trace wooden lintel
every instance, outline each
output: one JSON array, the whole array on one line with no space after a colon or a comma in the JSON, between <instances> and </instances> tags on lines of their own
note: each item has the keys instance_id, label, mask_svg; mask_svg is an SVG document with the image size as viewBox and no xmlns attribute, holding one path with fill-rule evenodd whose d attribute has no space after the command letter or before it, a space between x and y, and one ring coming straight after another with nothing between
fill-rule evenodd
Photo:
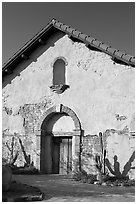
<instances>
[{"instance_id":1,"label":"wooden lintel","mask_svg":"<svg viewBox=\"0 0 137 204\"><path fill-rule=\"evenodd\" d=\"M52 135L53 133L54 137L63 136L73 136L75 134L72 132L53 132Z\"/></svg>"}]
</instances>

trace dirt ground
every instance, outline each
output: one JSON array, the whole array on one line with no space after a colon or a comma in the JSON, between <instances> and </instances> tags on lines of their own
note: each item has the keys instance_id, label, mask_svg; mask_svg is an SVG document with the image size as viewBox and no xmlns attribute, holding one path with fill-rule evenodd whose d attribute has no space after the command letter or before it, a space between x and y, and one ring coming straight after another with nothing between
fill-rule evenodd
<instances>
[{"instance_id":1,"label":"dirt ground","mask_svg":"<svg viewBox=\"0 0 137 204\"><path fill-rule=\"evenodd\" d=\"M50 174L52 175L13 175L13 181L20 182L33 186L38 187L44 194L44 200L40 202L94 202L135 202L135 187L122 187L114 186L112 187L108 186L104 186L92 184L81 183L77 181L74 181L71 177L60 175L55 174L57 175Z\"/></svg>"},{"instance_id":2,"label":"dirt ground","mask_svg":"<svg viewBox=\"0 0 137 204\"><path fill-rule=\"evenodd\" d=\"M20 201L18 202L34 201L38 201L43 199L43 193L38 189L40 188L29 186L29 185L18 182L13 181L12 183L11 181L10 189L7 191L3 191L2 194L2 201L5 202L16 202Z\"/></svg>"}]
</instances>

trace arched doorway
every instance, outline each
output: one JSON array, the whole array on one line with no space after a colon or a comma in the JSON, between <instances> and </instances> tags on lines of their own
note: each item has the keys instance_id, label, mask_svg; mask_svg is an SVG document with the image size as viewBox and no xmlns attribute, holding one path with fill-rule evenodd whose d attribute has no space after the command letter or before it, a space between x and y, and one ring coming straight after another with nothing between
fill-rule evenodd
<instances>
[{"instance_id":1,"label":"arched doorway","mask_svg":"<svg viewBox=\"0 0 137 204\"><path fill-rule=\"evenodd\" d=\"M60 106L53 107L46 111L45 116L41 124L41 148L40 165L40 169L43 173L52 174L71 174L71 173L75 168L75 164L76 159L79 160L80 148L80 143L81 129L79 120L75 113L70 109L69 108L62 105L58 105ZM77 164L77 169L79 165L80 164Z\"/></svg>"}]
</instances>

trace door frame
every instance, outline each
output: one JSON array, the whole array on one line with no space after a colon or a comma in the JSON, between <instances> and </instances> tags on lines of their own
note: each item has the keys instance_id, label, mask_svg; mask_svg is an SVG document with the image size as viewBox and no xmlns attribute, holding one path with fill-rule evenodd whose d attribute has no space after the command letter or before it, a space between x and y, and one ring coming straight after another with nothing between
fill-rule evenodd
<instances>
[{"instance_id":1,"label":"door frame","mask_svg":"<svg viewBox=\"0 0 137 204\"><path fill-rule=\"evenodd\" d=\"M52 169L53 173L57 173L58 171L58 174L66 175L67 174L71 174L72 172L72 136L60 136L58 137L53 137L52 156L53 160L52 161ZM56 142L53 141L55 140ZM56 165L56 170L55 168Z\"/></svg>"},{"instance_id":2,"label":"door frame","mask_svg":"<svg viewBox=\"0 0 137 204\"><path fill-rule=\"evenodd\" d=\"M34 132L39 138L40 136L40 142L39 140L40 145L37 148L38 151L40 151L40 160L38 160L39 162L39 169L43 171L42 168L43 163L42 152L43 148L42 145L42 141L43 137L49 136L49 134L51 134L55 136L60 135L60 137L63 133L63 136L72 136L72 173L73 173L78 170L81 170L81 138L83 130L81 128L81 124L79 119L74 111L66 106L60 104L56 106L54 106L52 107L47 110L45 110L43 114L42 114ZM71 117L74 122L75 128L73 131L74 132L64 132L66 133L59 132L49 133L42 129L42 127L43 123L48 122L48 121L52 114L53 115L56 113L64 113Z\"/></svg>"}]
</instances>

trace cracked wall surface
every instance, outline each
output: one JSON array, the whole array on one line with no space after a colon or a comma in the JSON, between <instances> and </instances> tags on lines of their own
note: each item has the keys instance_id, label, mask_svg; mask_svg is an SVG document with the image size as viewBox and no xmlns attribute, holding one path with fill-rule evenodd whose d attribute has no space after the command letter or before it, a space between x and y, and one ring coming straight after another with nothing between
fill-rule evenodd
<instances>
[{"instance_id":1,"label":"cracked wall surface","mask_svg":"<svg viewBox=\"0 0 137 204\"><path fill-rule=\"evenodd\" d=\"M113 62L110 56L104 53L91 50L86 47L84 43L74 42L66 35L62 36L59 32L58 36L54 36L48 41L46 45L41 48L42 52L39 49L35 51L27 62L25 61L19 65L15 71L15 76L11 81L9 77L5 78L3 93L3 144L7 141L9 135L18 135L18 137L22 137L23 141L27 141L32 140L32 147L29 153L33 156L35 165L39 161L38 156L40 150L36 146L40 141L35 134L35 130L38 126L39 120L44 111L49 109L50 107L62 104L72 109L77 115L81 123L82 130L84 130L84 136L89 135L98 135L99 132L104 132L108 129L112 129L120 131L127 127L129 132L135 132L134 99L135 90L134 81L135 77L134 68L125 65L121 65ZM55 93L49 88L53 83L53 65L55 60L60 57L66 59L66 84L71 86L60 95ZM116 138L122 142L127 135L125 135L122 140L120 136ZM21 66L25 68L19 74L16 70L21 70ZM124 146L120 151L125 151ZM130 155L131 153L130 147L128 151ZM113 141L111 145L113 147ZM28 148L26 143L26 148Z\"/></svg>"}]
</instances>

